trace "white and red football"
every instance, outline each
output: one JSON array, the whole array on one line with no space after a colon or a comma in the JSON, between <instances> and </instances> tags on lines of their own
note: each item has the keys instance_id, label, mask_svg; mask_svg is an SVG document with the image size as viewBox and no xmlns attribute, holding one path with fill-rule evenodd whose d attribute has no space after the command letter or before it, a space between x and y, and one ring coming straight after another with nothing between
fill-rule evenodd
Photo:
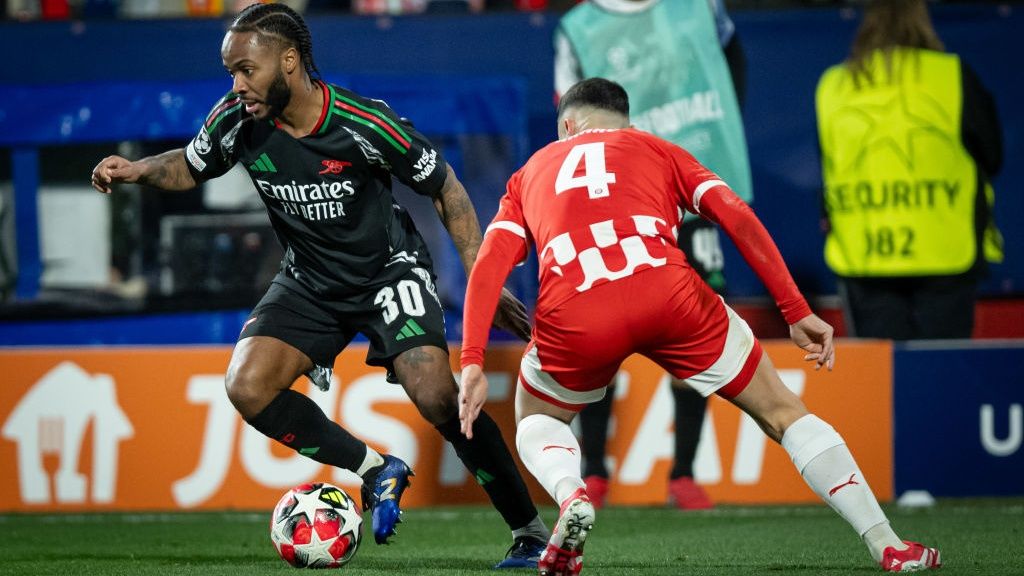
<instances>
[{"instance_id":1,"label":"white and red football","mask_svg":"<svg viewBox=\"0 0 1024 576\"><path fill-rule=\"evenodd\" d=\"M294 567L327 568L341 567L352 559L360 545L362 518L359 506L345 491L329 483L308 483L293 488L284 494L275 507L270 525L271 539L280 557Z\"/></svg>"}]
</instances>

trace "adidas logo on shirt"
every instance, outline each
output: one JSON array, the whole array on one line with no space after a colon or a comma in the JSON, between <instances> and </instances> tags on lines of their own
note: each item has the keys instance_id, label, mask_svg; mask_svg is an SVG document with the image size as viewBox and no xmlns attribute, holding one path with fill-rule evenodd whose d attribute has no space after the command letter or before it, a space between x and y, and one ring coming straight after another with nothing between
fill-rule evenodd
<instances>
[{"instance_id":1,"label":"adidas logo on shirt","mask_svg":"<svg viewBox=\"0 0 1024 576\"><path fill-rule=\"evenodd\" d=\"M254 163L249 166L249 170L255 172L276 173L277 171L276 167L267 154L263 153Z\"/></svg>"}]
</instances>

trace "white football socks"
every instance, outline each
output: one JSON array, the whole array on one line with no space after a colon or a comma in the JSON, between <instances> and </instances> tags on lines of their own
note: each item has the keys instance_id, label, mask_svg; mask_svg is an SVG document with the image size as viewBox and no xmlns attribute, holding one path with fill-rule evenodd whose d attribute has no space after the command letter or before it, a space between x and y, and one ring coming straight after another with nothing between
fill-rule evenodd
<instances>
[{"instance_id":1,"label":"white football socks","mask_svg":"<svg viewBox=\"0 0 1024 576\"><path fill-rule=\"evenodd\" d=\"M366 447L366 454L362 463L355 472L361 477L369 470L384 463L384 458L377 452L368 445Z\"/></svg>"},{"instance_id":2,"label":"white football socks","mask_svg":"<svg viewBox=\"0 0 1024 576\"><path fill-rule=\"evenodd\" d=\"M828 424L811 413L795 421L785 432L781 443L805 481L815 493L845 519L864 540L876 562L881 560L883 550L890 545L900 549L905 547L890 527L889 523L864 477L841 436Z\"/></svg>"},{"instance_id":3,"label":"white football socks","mask_svg":"<svg viewBox=\"0 0 1024 576\"><path fill-rule=\"evenodd\" d=\"M581 456L578 441L568 425L552 417L539 414L534 414L522 419L518 424L516 438L516 446L521 459L526 467L559 505L577 490L585 486L581 474Z\"/></svg>"}]
</instances>

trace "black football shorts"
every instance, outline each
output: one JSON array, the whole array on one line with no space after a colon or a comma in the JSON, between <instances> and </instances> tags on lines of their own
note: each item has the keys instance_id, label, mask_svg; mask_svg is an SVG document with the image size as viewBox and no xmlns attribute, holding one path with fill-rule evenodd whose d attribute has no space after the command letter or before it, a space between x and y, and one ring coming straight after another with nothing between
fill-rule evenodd
<instances>
[{"instance_id":1,"label":"black football shorts","mask_svg":"<svg viewBox=\"0 0 1024 576\"><path fill-rule=\"evenodd\" d=\"M293 280L279 275L249 316L239 336L239 340L253 336L266 336L278 339L305 353L315 365L308 375L315 384L326 391L329 384L335 358L359 332L364 334L370 342L366 364L387 368L389 380L395 382L392 364L396 356L408 350L429 344L448 351L443 313L430 271L421 267L414 267L398 279L383 287L345 298L324 299Z\"/></svg>"}]
</instances>

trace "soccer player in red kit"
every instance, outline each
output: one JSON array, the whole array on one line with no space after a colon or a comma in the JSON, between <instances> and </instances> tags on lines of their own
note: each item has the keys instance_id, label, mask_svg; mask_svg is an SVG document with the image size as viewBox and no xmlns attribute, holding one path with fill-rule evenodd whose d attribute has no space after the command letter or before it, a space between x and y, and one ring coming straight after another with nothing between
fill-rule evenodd
<instances>
[{"instance_id":1,"label":"soccer player in red kit","mask_svg":"<svg viewBox=\"0 0 1024 576\"><path fill-rule=\"evenodd\" d=\"M814 315L792 279L772 239L752 211L720 179L679 146L629 127L627 93L617 84L597 77L577 83L559 103L559 140L540 150L510 179L498 213L487 230L466 294L459 415L466 435L487 397L487 381L482 371L483 354L502 285L512 267L526 258L530 243L538 247L540 287L532 339L523 358L516 396L517 447L523 463L560 506L560 516L539 566L541 575L572 575L581 572L583 545L596 517L580 472L579 445L568 424L583 405L600 399L622 361L634 352L644 355L703 394L719 394L749 414L774 441L780 442L809 486L857 530L876 562L889 572L939 567L939 551L897 538L844 441L830 425L812 414L783 383L748 326L697 276L673 237L685 209L720 224L764 283L790 326L791 337L818 369L834 367L833 327Z\"/></svg>"}]
</instances>

